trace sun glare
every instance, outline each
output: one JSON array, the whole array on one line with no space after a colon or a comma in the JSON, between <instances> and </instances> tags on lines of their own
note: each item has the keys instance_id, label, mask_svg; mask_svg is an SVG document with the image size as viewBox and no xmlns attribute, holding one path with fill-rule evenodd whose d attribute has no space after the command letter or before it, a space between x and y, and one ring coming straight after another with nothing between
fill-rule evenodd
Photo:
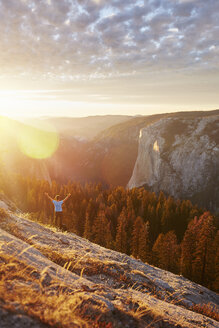
<instances>
[{"instance_id":1,"label":"sun glare","mask_svg":"<svg viewBox=\"0 0 219 328\"><path fill-rule=\"evenodd\" d=\"M1 90L0 93L0 113L1 115L9 117L14 118L21 116L25 116L25 110L23 105L24 101L24 96L20 91L14 90Z\"/></svg>"},{"instance_id":2,"label":"sun glare","mask_svg":"<svg viewBox=\"0 0 219 328\"><path fill-rule=\"evenodd\" d=\"M0 131L4 137L8 136L13 138L17 143L19 148L22 153L29 157L37 159L44 159L50 157L54 154L57 149L59 145L59 135L55 129L52 125L44 122L39 122L40 126L32 123L28 124L24 124L11 119L6 117L0 117Z\"/></svg>"},{"instance_id":3,"label":"sun glare","mask_svg":"<svg viewBox=\"0 0 219 328\"><path fill-rule=\"evenodd\" d=\"M39 159L44 159L52 156L53 153L57 150L59 143L59 136L58 134L51 125L46 124L46 126L40 126L40 128L35 126L30 126L26 125L21 129L17 139L20 149L23 153L29 157Z\"/></svg>"}]
</instances>

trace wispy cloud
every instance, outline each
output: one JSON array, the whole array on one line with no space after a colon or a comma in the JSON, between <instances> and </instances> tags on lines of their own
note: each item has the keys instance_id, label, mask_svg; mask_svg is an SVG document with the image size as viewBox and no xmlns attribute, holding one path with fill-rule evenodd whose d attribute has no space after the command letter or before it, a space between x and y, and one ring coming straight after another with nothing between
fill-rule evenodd
<instances>
[{"instance_id":1,"label":"wispy cloud","mask_svg":"<svg viewBox=\"0 0 219 328\"><path fill-rule=\"evenodd\" d=\"M169 69L177 70L188 68L206 68L213 69L218 68L219 42L219 2L214 0L173 0L153 0L147 1L113 0L109 1L99 0L61 0L0 0L0 54L1 74L24 76L28 75L53 79L68 80L83 79L84 77L95 78L113 77L114 75L123 74L143 73L152 68L162 70L168 65Z\"/></svg>"}]
</instances>

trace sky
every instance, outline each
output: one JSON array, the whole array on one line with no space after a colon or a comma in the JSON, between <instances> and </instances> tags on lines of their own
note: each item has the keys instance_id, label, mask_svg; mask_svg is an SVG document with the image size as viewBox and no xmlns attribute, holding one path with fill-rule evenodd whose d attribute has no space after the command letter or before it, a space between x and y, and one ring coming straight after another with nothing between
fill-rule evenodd
<instances>
[{"instance_id":1,"label":"sky","mask_svg":"<svg viewBox=\"0 0 219 328\"><path fill-rule=\"evenodd\" d=\"M7 115L12 117L27 116L79 116L112 114L149 115L154 113L173 112L185 110L209 110L219 108L219 0L213 0L45 0L0 0L0 115Z\"/></svg>"}]
</instances>

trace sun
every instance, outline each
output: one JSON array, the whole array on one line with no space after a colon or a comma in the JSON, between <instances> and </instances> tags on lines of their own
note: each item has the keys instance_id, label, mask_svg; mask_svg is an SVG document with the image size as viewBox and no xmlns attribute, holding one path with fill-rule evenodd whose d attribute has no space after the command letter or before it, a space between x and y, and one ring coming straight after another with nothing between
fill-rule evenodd
<instances>
[{"instance_id":1,"label":"sun","mask_svg":"<svg viewBox=\"0 0 219 328\"><path fill-rule=\"evenodd\" d=\"M35 122L34 119L30 122L26 123L22 122L21 118L27 116L31 117L31 106L33 101L29 100L30 105L29 110L29 115L26 115L27 108L25 106L23 107L25 101L28 101L23 98L23 93L18 91L0 91L0 130L3 135L12 137L13 140L15 140L21 152L26 156L32 158L39 159L43 159L51 157L55 153L58 148L59 144L59 135L55 128L52 124L41 121Z\"/></svg>"},{"instance_id":2,"label":"sun","mask_svg":"<svg viewBox=\"0 0 219 328\"><path fill-rule=\"evenodd\" d=\"M0 115L5 116L12 118L16 118L20 117L25 116L26 112L25 107L25 103L26 99L23 92L19 90L0 90Z\"/></svg>"}]
</instances>

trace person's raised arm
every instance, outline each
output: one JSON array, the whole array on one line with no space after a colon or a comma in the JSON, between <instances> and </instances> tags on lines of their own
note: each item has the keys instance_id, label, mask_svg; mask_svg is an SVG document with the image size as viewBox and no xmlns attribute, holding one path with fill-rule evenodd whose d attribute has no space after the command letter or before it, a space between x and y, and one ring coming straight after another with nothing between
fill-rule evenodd
<instances>
[{"instance_id":1,"label":"person's raised arm","mask_svg":"<svg viewBox=\"0 0 219 328\"><path fill-rule=\"evenodd\" d=\"M70 192L67 196L67 198L66 196L63 200L64 203L71 195Z\"/></svg>"},{"instance_id":2,"label":"person's raised arm","mask_svg":"<svg viewBox=\"0 0 219 328\"><path fill-rule=\"evenodd\" d=\"M49 200L50 199L52 201L54 200L49 196L47 192L45 192L45 194Z\"/></svg>"}]
</instances>

